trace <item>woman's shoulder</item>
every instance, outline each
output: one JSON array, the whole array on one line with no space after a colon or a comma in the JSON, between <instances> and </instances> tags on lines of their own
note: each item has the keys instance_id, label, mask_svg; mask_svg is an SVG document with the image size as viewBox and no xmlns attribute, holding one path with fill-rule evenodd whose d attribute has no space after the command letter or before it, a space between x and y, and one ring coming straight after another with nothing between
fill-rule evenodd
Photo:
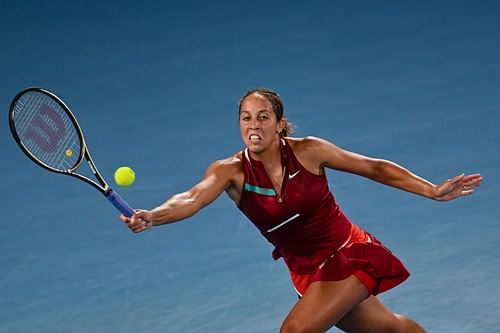
<instances>
[{"instance_id":1,"label":"woman's shoulder","mask_svg":"<svg viewBox=\"0 0 500 333\"><path fill-rule=\"evenodd\" d=\"M241 170L242 164L242 151L240 151L228 157L214 161L212 164L212 167L222 171L225 172L237 172Z\"/></svg>"},{"instance_id":2,"label":"woman's shoulder","mask_svg":"<svg viewBox=\"0 0 500 333\"><path fill-rule=\"evenodd\" d=\"M304 167L311 172L318 175L324 174L323 166L328 155L332 152L328 149L332 145L329 141L313 136L307 136L300 138L289 138L288 141L291 148L295 156L302 165Z\"/></svg>"},{"instance_id":3,"label":"woman's shoulder","mask_svg":"<svg viewBox=\"0 0 500 333\"><path fill-rule=\"evenodd\" d=\"M302 152L308 150L314 150L315 148L319 148L326 143L327 143L327 141L318 137L312 136L307 136L303 137L287 137L286 139L290 146L293 150L295 152Z\"/></svg>"}]
</instances>

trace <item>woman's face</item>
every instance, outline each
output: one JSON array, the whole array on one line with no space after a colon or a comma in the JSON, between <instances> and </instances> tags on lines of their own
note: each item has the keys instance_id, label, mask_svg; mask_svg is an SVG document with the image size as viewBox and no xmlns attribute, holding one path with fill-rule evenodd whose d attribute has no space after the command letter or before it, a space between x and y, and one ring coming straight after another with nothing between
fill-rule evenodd
<instances>
[{"instance_id":1,"label":"woman's face","mask_svg":"<svg viewBox=\"0 0 500 333\"><path fill-rule=\"evenodd\" d=\"M279 134L283 128L283 118L281 121L277 121L276 115L272 107L272 104L264 97L256 93L254 93L246 97L241 104L239 122L241 136L243 141L250 151L257 154L266 150L274 140L279 139Z\"/></svg>"}]
</instances>

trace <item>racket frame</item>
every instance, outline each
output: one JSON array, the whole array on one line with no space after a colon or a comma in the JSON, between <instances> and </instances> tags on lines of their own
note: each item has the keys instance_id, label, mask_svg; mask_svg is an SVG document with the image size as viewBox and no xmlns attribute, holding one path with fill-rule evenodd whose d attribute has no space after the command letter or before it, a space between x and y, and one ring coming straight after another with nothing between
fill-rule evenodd
<instances>
[{"instance_id":1,"label":"racket frame","mask_svg":"<svg viewBox=\"0 0 500 333\"><path fill-rule=\"evenodd\" d=\"M111 189L98 170L91 156L84 137L83 132L76 118L67 105L57 96L53 93L43 88L35 87L30 87L21 91L14 97L9 110L9 126L12 134L17 144L28 157L34 162L45 169L55 173L63 174L75 177L89 184L99 191L119 210L125 215L130 217L133 213L132 208L115 192ZM81 147L77 161L72 167L64 170L56 169L41 161L29 151L22 141L16 130L14 116L14 111L19 100L26 94L32 92L36 92L44 94L48 96L58 104L68 116L70 120L75 127L78 136L81 142ZM75 172L80 166L85 158L91 171L97 180L97 182L84 175Z\"/></svg>"}]
</instances>

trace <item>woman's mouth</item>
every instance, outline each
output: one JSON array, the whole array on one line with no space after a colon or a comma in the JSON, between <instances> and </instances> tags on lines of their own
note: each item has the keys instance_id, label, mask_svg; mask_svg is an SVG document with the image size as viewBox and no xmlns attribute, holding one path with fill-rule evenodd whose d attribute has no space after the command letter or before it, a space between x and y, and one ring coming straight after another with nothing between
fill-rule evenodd
<instances>
[{"instance_id":1,"label":"woman's mouth","mask_svg":"<svg viewBox=\"0 0 500 333\"><path fill-rule=\"evenodd\" d=\"M250 142L255 143L260 141L261 139L261 137L255 134L251 134L253 135L250 135L249 140Z\"/></svg>"}]
</instances>

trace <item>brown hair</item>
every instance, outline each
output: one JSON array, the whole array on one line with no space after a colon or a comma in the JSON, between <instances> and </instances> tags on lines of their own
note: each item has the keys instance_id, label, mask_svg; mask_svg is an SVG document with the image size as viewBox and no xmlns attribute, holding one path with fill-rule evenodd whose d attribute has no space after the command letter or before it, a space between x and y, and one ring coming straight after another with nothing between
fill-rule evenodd
<instances>
[{"instance_id":1,"label":"brown hair","mask_svg":"<svg viewBox=\"0 0 500 333\"><path fill-rule=\"evenodd\" d=\"M284 105L279 94L269 89L263 88L258 88L251 90L247 91L242 97L239 102L239 110L241 113L241 107L242 103L246 97L255 93L260 95L267 99L271 104L278 121L282 119L284 115ZM293 126L291 123L286 120L285 126L280 133L280 137L286 137L294 133Z\"/></svg>"}]
</instances>

